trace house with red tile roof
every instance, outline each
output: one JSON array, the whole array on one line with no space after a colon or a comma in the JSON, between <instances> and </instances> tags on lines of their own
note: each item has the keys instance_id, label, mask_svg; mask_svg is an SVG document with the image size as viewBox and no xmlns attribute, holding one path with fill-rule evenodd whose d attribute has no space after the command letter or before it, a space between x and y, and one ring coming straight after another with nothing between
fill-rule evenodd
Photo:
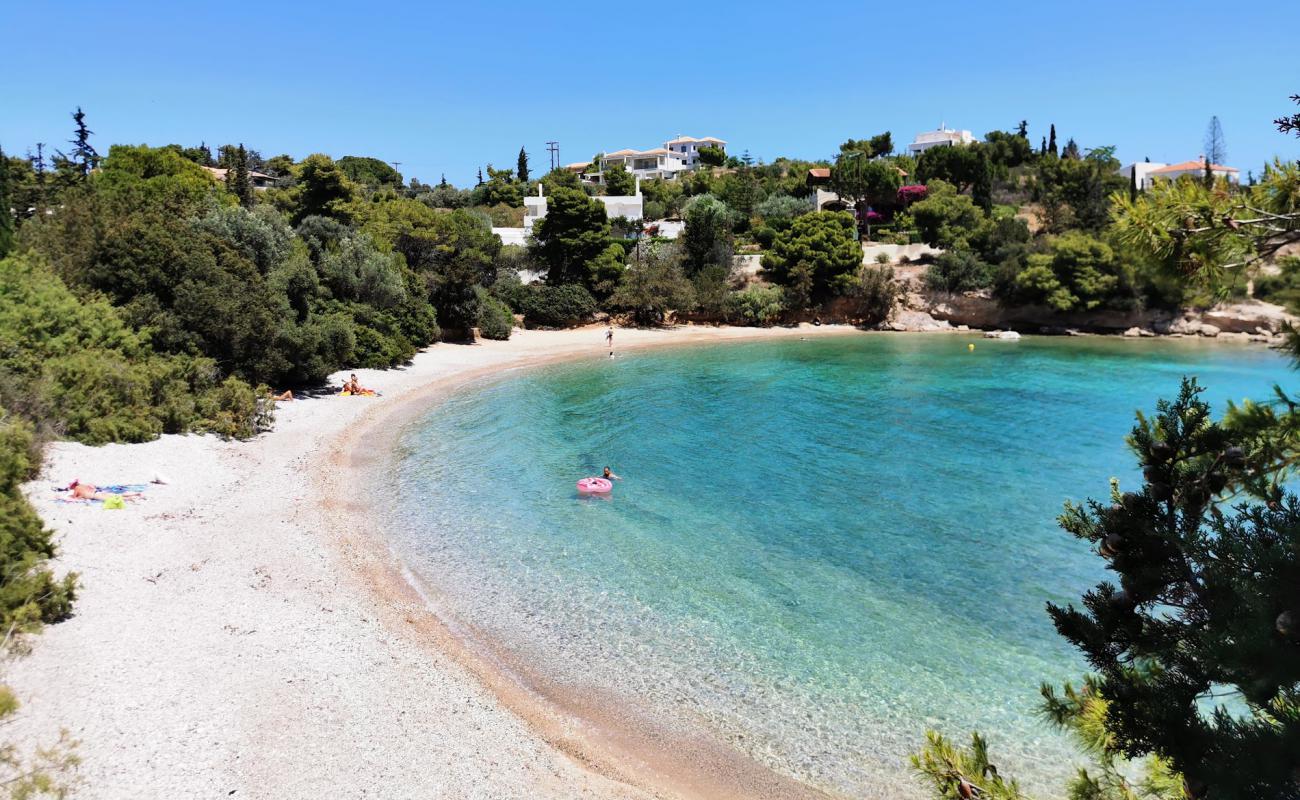
<instances>
[{"instance_id":1,"label":"house with red tile roof","mask_svg":"<svg viewBox=\"0 0 1300 800\"><path fill-rule=\"evenodd\" d=\"M1174 180L1185 175L1199 180L1204 178L1206 170L1206 157L1202 155L1196 159L1173 164L1146 161L1133 163L1121 167L1117 173L1127 178L1135 178L1139 190L1149 189L1156 180ZM1210 169L1216 180L1225 179L1232 183L1239 183L1239 169L1216 164L1211 164Z\"/></svg>"}]
</instances>

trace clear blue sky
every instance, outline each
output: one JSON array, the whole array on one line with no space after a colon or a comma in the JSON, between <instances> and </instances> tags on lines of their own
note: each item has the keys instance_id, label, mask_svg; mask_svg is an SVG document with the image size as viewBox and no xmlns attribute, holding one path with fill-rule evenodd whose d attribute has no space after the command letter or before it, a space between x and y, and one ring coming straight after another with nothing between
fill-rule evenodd
<instances>
[{"instance_id":1,"label":"clear blue sky","mask_svg":"<svg viewBox=\"0 0 1300 800\"><path fill-rule=\"evenodd\" d=\"M677 133L718 136L758 157L830 157L840 141L891 130L899 147L941 121L982 134L1028 119L1034 143L1054 121L1061 143L1073 136L1082 146L1115 145L1122 160L1176 161L1198 156L1211 114L1221 118L1231 165L1255 171L1269 157L1300 158L1300 140L1279 135L1269 121L1287 111L1300 80L1293 40L1300 28L1300 2L1112 2L930 0L925 3L743 2L624 3L568 2L245 2L0 0L6 71L0 83L0 147L20 153L40 140L60 147L69 138L71 109L83 105L101 151L110 143L244 143L264 153L366 155L400 163L404 176L466 184L480 165L513 166L520 145L529 149L535 174L547 166L546 140L560 141L562 162L584 161L599 150L656 146Z\"/></svg>"}]
</instances>

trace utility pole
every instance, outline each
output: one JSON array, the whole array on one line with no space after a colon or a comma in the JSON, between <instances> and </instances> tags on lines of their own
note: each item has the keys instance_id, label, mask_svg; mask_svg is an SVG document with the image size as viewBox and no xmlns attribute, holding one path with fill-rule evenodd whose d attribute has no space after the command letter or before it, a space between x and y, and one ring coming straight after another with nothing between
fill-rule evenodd
<instances>
[{"instance_id":1,"label":"utility pole","mask_svg":"<svg viewBox=\"0 0 1300 800\"><path fill-rule=\"evenodd\" d=\"M559 154L559 145L558 141L547 141L547 149L550 156L550 167L552 171L560 167Z\"/></svg>"}]
</instances>

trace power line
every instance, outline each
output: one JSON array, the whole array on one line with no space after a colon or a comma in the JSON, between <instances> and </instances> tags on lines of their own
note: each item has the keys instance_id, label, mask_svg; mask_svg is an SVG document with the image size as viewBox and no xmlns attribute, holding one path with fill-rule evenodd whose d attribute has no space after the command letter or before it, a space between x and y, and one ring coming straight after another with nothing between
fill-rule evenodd
<instances>
[{"instance_id":1,"label":"power line","mask_svg":"<svg viewBox=\"0 0 1300 800\"><path fill-rule=\"evenodd\" d=\"M547 149L550 156L550 167L552 171L560 167L559 154L559 145L558 141L547 141Z\"/></svg>"}]
</instances>

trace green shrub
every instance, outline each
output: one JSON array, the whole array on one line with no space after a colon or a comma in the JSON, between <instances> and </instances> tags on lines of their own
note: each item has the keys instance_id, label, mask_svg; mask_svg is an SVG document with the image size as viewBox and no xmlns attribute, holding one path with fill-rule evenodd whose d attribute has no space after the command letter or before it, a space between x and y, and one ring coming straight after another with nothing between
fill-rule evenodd
<instances>
[{"instance_id":1,"label":"green shrub","mask_svg":"<svg viewBox=\"0 0 1300 800\"><path fill-rule=\"evenodd\" d=\"M1294 314L1300 309L1300 257L1290 256L1279 260L1279 273L1271 275L1261 275L1254 279L1254 298L1284 306Z\"/></svg>"},{"instance_id":2,"label":"green shrub","mask_svg":"<svg viewBox=\"0 0 1300 800\"><path fill-rule=\"evenodd\" d=\"M71 573L60 579L55 578L47 563L56 552L49 532L19 490L20 484L34 476L39 463L32 426L0 408L0 630L25 632L69 616L75 595L76 575Z\"/></svg>"},{"instance_id":3,"label":"green shrub","mask_svg":"<svg viewBox=\"0 0 1300 800\"><path fill-rule=\"evenodd\" d=\"M892 267L886 266L862 267L856 283L849 294L858 300L856 312L857 317L863 324L872 325L886 321L890 316L900 292Z\"/></svg>"},{"instance_id":4,"label":"green shrub","mask_svg":"<svg viewBox=\"0 0 1300 800\"><path fill-rule=\"evenodd\" d=\"M943 253L928 267L924 277L926 287L934 291L957 293L985 288L989 286L992 280L991 268L975 254L967 250L958 250Z\"/></svg>"},{"instance_id":5,"label":"green shrub","mask_svg":"<svg viewBox=\"0 0 1300 800\"><path fill-rule=\"evenodd\" d=\"M750 325L769 326L777 320L785 309L784 291L778 286L754 286L728 295L723 309L728 322Z\"/></svg>"},{"instance_id":6,"label":"green shrub","mask_svg":"<svg viewBox=\"0 0 1300 800\"><path fill-rule=\"evenodd\" d=\"M497 278L490 288L492 295L503 302L516 313L524 313L530 288L523 284L517 272L511 271L499 270Z\"/></svg>"},{"instance_id":7,"label":"green shrub","mask_svg":"<svg viewBox=\"0 0 1300 800\"><path fill-rule=\"evenodd\" d=\"M492 295L487 291L478 286L477 291L480 296L480 307L478 325L480 334L486 339L497 340L508 340L513 329L515 320L512 312L506 304Z\"/></svg>"},{"instance_id":8,"label":"green shrub","mask_svg":"<svg viewBox=\"0 0 1300 800\"><path fill-rule=\"evenodd\" d=\"M522 297L523 312L527 323L531 326L552 327L564 327L587 320L597 309L596 301L584 286L577 284L566 284L557 286L545 285L530 286Z\"/></svg>"}]
</instances>

